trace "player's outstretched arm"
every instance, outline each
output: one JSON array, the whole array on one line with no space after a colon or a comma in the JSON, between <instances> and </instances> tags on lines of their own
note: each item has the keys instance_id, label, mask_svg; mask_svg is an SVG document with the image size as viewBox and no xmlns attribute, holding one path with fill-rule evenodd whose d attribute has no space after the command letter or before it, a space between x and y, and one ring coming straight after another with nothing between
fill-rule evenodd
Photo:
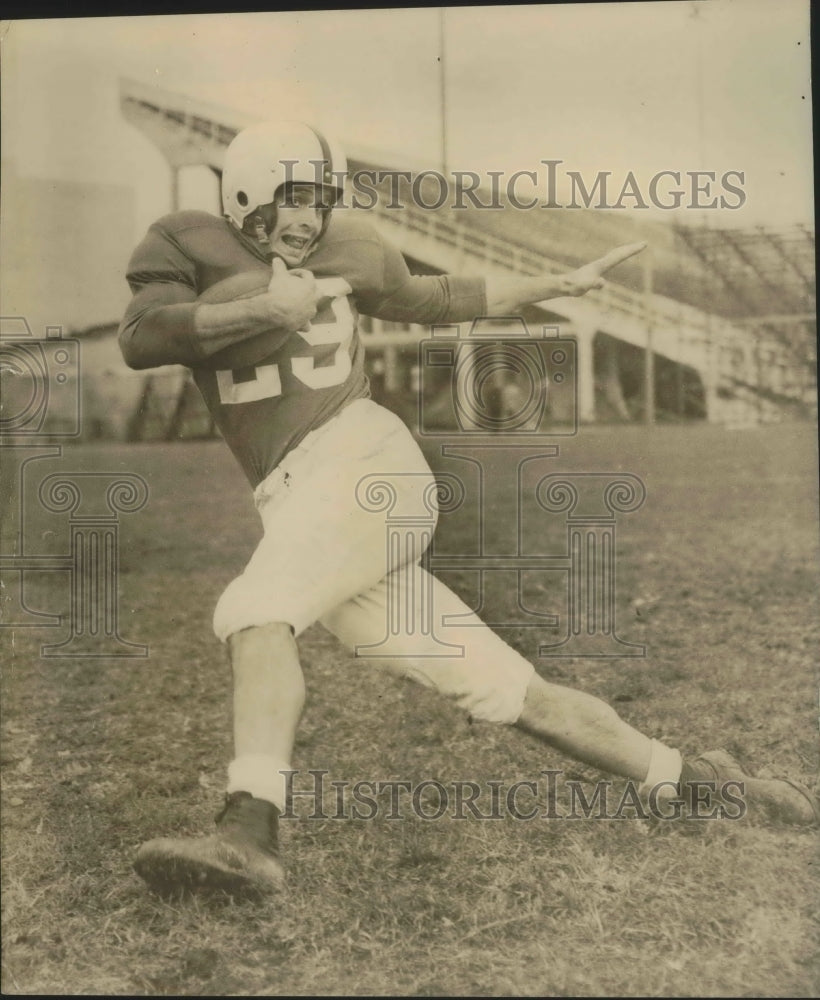
<instances>
[{"instance_id":1,"label":"player's outstretched arm","mask_svg":"<svg viewBox=\"0 0 820 1000\"><path fill-rule=\"evenodd\" d=\"M489 315L503 315L511 313L522 306L562 296L580 296L592 289L602 287L604 274L619 264L643 250L646 246L645 242L621 245L600 258L564 275L548 275L543 277L505 276L487 276L486 281L487 311Z\"/></svg>"}]
</instances>

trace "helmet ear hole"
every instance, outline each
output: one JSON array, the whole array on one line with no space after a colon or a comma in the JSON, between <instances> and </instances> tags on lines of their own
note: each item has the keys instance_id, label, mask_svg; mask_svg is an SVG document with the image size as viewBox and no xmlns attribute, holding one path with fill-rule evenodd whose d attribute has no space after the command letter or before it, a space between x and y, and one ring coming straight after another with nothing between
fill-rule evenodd
<instances>
[{"instance_id":1,"label":"helmet ear hole","mask_svg":"<svg viewBox=\"0 0 820 1000\"><path fill-rule=\"evenodd\" d=\"M247 194L243 191L239 190L236 195L236 199L241 208L247 208L249 201Z\"/></svg>"}]
</instances>

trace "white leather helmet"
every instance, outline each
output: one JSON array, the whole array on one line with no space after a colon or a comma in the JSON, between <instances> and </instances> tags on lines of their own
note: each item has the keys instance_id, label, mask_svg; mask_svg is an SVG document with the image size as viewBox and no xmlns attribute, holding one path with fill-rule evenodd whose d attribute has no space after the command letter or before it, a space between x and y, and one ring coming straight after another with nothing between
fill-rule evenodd
<instances>
[{"instance_id":1,"label":"white leather helmet","mask_svg":"<svg viewBox=\"0 0 820 1000\"><path fill-rule=\"evenodd\" d=\"M222 175L223 212L239 229L243 228L246 219L260 207L271 203L278 188L287 183L310 183L332 191L331 203L341 196L347 165L345 155L338 143L305 123L289 121L255 124L237 134L226 150Z\"/></svg>"}]
</instances>

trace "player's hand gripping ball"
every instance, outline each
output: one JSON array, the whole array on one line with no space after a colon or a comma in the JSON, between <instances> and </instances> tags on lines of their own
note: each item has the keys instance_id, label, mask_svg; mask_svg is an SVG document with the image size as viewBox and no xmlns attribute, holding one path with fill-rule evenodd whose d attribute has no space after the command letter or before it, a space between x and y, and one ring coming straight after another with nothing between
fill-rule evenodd
<instances>
[{"instance_id":1,"label":"player's hand gripping ball","mask_svg":"<svg viewBox=\"0 0 820 1000\"><path fill-rule=\"evenodd\" d=\"M281 330L303 330L316 315L318 300L318 295L315 278L309 270L299 268L289 270L281 259L275 258L270 270L262 267L231 276L211 286L197 298L200 303L223 303L259 297L260 318L270 321L271 327Z\"/></svg>"}]
</instances>

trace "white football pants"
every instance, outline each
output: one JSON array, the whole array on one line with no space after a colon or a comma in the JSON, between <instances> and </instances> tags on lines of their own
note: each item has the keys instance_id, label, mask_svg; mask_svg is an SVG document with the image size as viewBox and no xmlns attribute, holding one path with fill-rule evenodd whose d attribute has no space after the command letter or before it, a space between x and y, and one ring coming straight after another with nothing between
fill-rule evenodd
<instances>
[{"instance_id":1,"label":"white football pants","mask_svg":"<svg viewBox=\"0 0 820 1000\"><path fill-rule=\"evenodd\" d=\"M290 624L297 635L319 620L364 662L406 676L447 695L477 719L510 724L518 720L534 667L492 632L452 591L422 568L418 563L431 539L437 516L435 479L411 433L398 417L369 399L356 400L303 440L255 490L255 500L265 529L263 537L243 573L230 584L217 604L213 629L222 641L241 629L281 622Z\"/></svg>"}]
</instances>

